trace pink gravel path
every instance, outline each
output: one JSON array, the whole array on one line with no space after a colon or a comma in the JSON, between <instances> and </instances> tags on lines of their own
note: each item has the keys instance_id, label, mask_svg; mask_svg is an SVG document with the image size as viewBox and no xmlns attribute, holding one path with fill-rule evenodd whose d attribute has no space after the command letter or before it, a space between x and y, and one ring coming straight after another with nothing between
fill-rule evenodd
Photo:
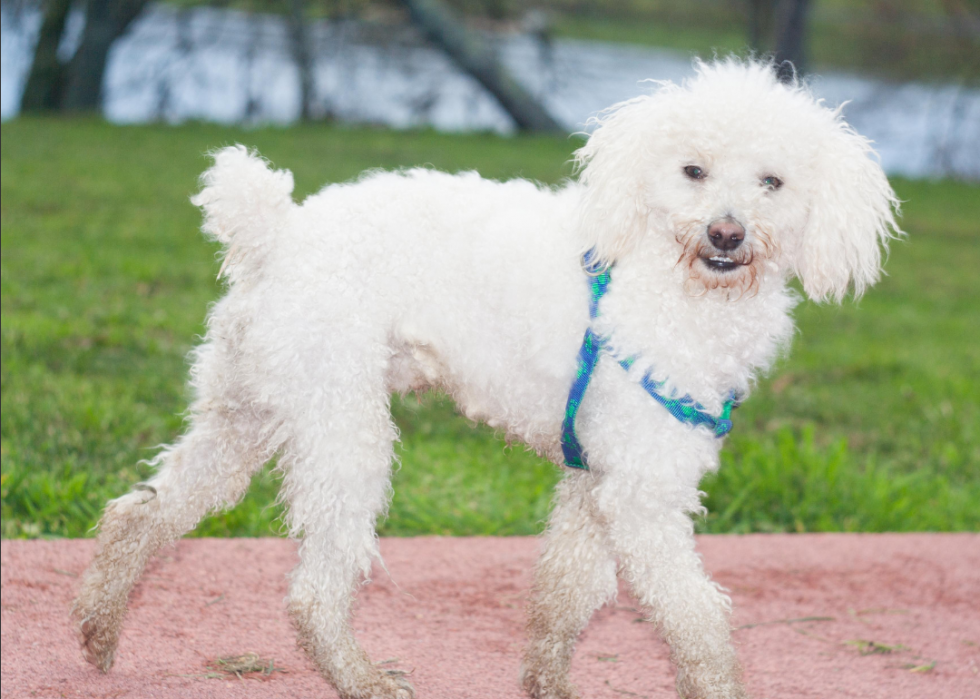
<instances>
[{"instance_id":1,"label":"pink gravel path","mask_svg":"<svg viewBox=\"0 0 980 699\"><path fill-rule=\"evenodd\" d=\"M864 699L980 699L980 536L972 534L915 535L768 535L699 537L699 546L709 571L732 592L735 632L750 691L756 698L811 697L860 697ZM79 576L93 553L92 541L2 541L2 697L298 697L336 697L298 649L284 610L285 574L296 562L295 545L279 539L183 540L154 561L133 597L115 668L105 677L82 661L67 618ZM375 582L361 591L355 624L360 638L375 660L398 658L396 665L410 671L419 699L520 699L517 683L524 606L538 542L528 538L418 538L382 540L382 550L390 575L376 569ZM599 699L674 698L665 648L622 590L617 604L599 611L581 640L572 672L585 697ZM287 671L263 678L207 677L215 657L256 652ZM897 647L892 653L860 654L857 639Z\"/></svg>"}]
</instances>

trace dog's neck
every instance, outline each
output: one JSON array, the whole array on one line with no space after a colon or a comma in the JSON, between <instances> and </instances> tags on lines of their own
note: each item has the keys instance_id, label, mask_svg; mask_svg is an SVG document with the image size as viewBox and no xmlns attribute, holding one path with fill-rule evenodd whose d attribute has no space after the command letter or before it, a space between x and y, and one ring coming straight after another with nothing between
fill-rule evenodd
<instances>
[{"instance_id":1,"label":"dog's neck","mask_svg":"<svg viewBox=\"0 0 980 699\"><path fill-rule=\"evenodd\" d=\"M652 375L701 402L707 409L717 411L732 390L746 395L754 377L769 367L793 334L793 323L789 315L798 298L787 286L785 277L776 270L761 276L757 290L740 296L718 289L696 296L685 289L687 270L676 264L676 253L661 239L653 238L616 262L608 292L602 302L600 315L594 322L594 329L608 337L620 356L637 356L639 368L652 369Z\"/></svg>"}]
</instances>

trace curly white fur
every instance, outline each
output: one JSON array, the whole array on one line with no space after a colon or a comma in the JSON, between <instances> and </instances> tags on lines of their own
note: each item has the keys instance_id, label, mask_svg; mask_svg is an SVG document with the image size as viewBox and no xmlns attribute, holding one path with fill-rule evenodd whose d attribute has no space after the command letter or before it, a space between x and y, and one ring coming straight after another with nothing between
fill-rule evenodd
<instances>
[{"instance_id":1,"label":"curly white fur","mask_svg":"<svg viewBox=\"0 0 980 699\"><path fill-rule=\"evenodd\" d=\"M228 293L211 311L206 341L195 353L191 429L158 457L159 471L147 487L109 503L102 521L99 553L87 573L75 608L86 651L103 670L111 665L129 591L155 548L191 529L206 512L234 504L261 463L279 453L291 536L302 537L301 562L291 578L289 608L305 648L342 697L404 697L411 687L373 666L353 638L349 618L355 586L378 554L374 524L387 505L395 433L389 410L390 393L436 388L450 393L467 416L487 422L560 464L559 428L589 312L581 255L590 247L615 269L595 327L623 353L640 357L633 372L651 371L716 413L732 388L743 394L791 338L794 297L786 284L795 274L811 298L841 300L851 287L858 295L879 276L882 246L894 233L897 202L867 143L799 84L780 85L768 64L727 60L698 66L696 78L681 86L662 84L653 93L608 109L579 153L580 179L552 189L527 181L491 182L472 172L450 175L425 169L368 173L352 184L331 185L298 206L291 200L292 178L238 146L219 151L194 202L205 210L204 231L225 244ZM729 631L729 601L704 572L694 546L691 514L700 511L698 481L718 464L719 441L706 429L681 425L612 361L600 361L577 421L593 471L568 473L561 487L536 576L522 682L533 697L577 697L567 675L575 639L595 609L615 593L617 569L629 582L669 644L684 698L745 696ZM716 221L735 222L745 233L739 247L720 252L708 232Z\"/></svg>"}]
</instances>

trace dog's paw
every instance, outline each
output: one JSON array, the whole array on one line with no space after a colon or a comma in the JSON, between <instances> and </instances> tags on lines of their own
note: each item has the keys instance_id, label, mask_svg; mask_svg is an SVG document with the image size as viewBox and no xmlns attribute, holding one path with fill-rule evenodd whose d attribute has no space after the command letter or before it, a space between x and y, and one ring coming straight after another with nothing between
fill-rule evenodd
<instances>
[{"instance_id":1,"label":"dog's paw","mask_svg":"<svg viewBox=\"0 0 980 699\"><path fill-rule=\"evenodd\" d=\"M679 668L678 671L676 687L679 699L749 699L749 696L742 683L739 670L719 675L713 673L685 671Z\"/></svg>"},{"instance_id":2,"label":"dog's paw","mask_svg":"<svg viewBox=\"0 0 980 699\"><path fill-rule=\"evenodd\" d=\"M415 694L414 687L410 684L406 678L409 673L405 671L397 669L387 669L383 672L396 683L397 687L393 699L415 699Z\"/></svg>"},{"instance_id":3,"label":"dog's paw","mask_svg":"<svg viewBox=\"0 0 980 699\"><path fill-rule=\"evenodd\" d=\"M103 673L107 673L113 665L114 657L118 642L118 630L113 628L111 624L100 623L99 617L89 617L82 620L78 626L79 638L83 653L87 661L96 667Z\"/></svg>"},{"instance_id":4,"label":"dog's paw","mask_svg":"<svg viewBox=\"0 0 980 699\"><path fill-rule=\"evenodd\" d=\"M567 677L558 678L547 672L537 672L525 670L522 677L522 684L530 699L581 699L581 695Z\"/></svg>"},{"instance_id":5,"label":"dog's paw","mask_svg":"<svg viewBox=\"0 0 980 699\"><path fill-rule=\"evenodd\" d=\"M410 673L397 669L383 669L375 665L370 665L363 668L356 677L340 677L336 675L328 677L342 699L415 699L415 688L408 682L407 677Z\"/></svg>"}]
</instances>

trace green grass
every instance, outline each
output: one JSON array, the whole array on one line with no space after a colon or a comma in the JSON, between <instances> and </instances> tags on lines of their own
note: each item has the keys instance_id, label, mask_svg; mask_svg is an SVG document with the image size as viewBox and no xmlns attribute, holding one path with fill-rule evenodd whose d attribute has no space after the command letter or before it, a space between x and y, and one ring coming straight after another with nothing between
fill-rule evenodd
<instances>
[{"instance_id":1,"label":"green grass","mask_svg":"<svg viewBox=\"0 0 980 699\"><path fill-rule=\"evenodd\" d=\"M220 295L215 252L198 234L199 214L188 202L209 149L238 141L256 146L279 166L294 170L299 195L373 167L427 163L449 170L474 168L491 177L525 176L552 182L570 174L565 163L576 142L564 139L440 134L318 127L246 130L204 125L115 127L100 122L27 119L4 124L0 133L2 248L2 405L0 409L3 537L86 536L104 503L151 473L140 461L180 433L185 402L186 355L201 333L206 306ZM975 243L979 188L963 184L896 181L911 239L894 246L888 265L890 276L859 303L837 308L802 304L798 313L800 332L792 353L736 415L736 429L725 447L721 474L704 482L710 514L699 524L704 531L883 530L980 530L980 354L975 335L980 319L975 300L980 254ZM383 534L527 534L540 531L559 470L516 447L507 447L486 428L474 428L442 397L396 400L393 408L403 435L393 501ZM206 519L197 535L265 535L279 531L276 475L267 467L237 509Z\"/></svg>"}]
</instances>

